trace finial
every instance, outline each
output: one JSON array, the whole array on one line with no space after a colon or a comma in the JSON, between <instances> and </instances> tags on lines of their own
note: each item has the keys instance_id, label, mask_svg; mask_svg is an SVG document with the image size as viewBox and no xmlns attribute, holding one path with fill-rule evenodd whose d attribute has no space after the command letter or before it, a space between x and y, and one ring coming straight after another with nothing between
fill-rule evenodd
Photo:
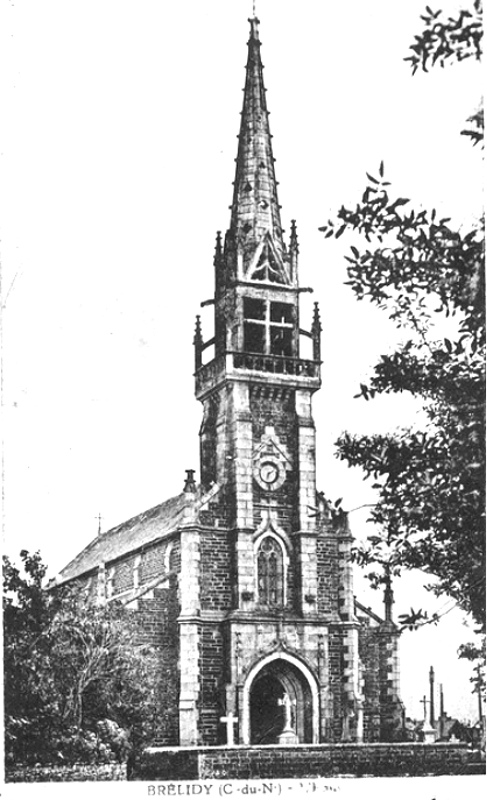
<instances>
[{"instance_id":1,"label":"finial","mask_svg":"<svg viewBox=\"0 0 487 800\"><path fill-rule=\"evenodd\" d=\"M98 520L98 535L101 535L101 525L102 517L100 511L99 514L94 518Z\"/></svg>"},{"instance_id":2,"label":"finial","mask_svg":"<svg viewBox=\"0 0 487 800\"><path fill-rule=\"evenodd\" d=\"M321 332L322 328L318 302L314 302L313 317L313 326L317 331Z\"/></svg>"},{"instance_id":3,"label":"finial","mask_svg":"<svg viewBox=\"0 0 487 800\"><path fill-rule=\"evenodd\" d=\"M392 582L389 567L385 567L385 574L384 583L385 587L384 592L384 600L385 618L386 622L392 622L392 611L394 600L394 596L392 588Z\"/></svg>"},{"instance_id":4,"label":"finial","mask_svg":"<svg viewBox=\"0 0 487 800\"><path fill-rule=\"evenodd\" d=\"M191 469L186 469L186 477L184 486L183 491L185 493L196 493L196 483L194 478L195 470Z\"/></svg>"},{"instance_id":5,"label":"finial","mask_svg":"<svg viewBox=\"0 0 487 800\"><path fill-rule=\"evenodd\" d=\"M217 231L215 249L215 259L216 259L221 256L222 252L222 236L221 231Z\"/></svg>"},{"instance_id":6,"label":"finial","mask_svg":"<svg viewBox=\"0 0 487 800\"><path fill-rule=\"evenodd\" d=\"M195 349L195 371L198 371L202 365L202 356L203 344L201 324L201 319L198 314L196 317L195 331L193 340L193 344Z\"/></svg>"}]
</instances>

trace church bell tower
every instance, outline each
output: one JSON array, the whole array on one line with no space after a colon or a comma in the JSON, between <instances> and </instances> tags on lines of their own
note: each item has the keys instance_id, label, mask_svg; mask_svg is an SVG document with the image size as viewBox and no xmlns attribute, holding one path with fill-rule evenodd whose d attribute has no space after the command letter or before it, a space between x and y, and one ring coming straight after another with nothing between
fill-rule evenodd
<instances>
[{"instance_id":1,"label":"church bell tower","mask_svg":"<svg viewBox=\"0 0 487 800\"><path fill-rule=\"evenodd\" d=\"M309 332L300 329L297 230L293 220L288 244L284 241L261 61L258 19L251 19L246 76L230 225L223 241L218 233L215 254L214 338L204 343L198 318L195 337L196 395L204 406L201 430L201 483L208 488L213 482L222 487L229 521L236 535L234 608L242 607L242 597L250 597L258 605L272 606L270 595L274 590L255 584L253 569L253 537L256 530L278 526L288 537L293 537L293 551L300 561L298 591L293 592L293 608L306 615L310 609L304 596L316 594L316 576L303 555L309 551L316 526L315 432L312 414L312 395L320 386L320 323L317 304ZM312 340L312 360L300 358L300 339L305 335ZM203 366L204 350L212 345L215 357Z\"/></svg>"},{"instance_id":2,"label":"church bell tower","mask_svg":"<svg viewBox=\"0 0 487 800\"><path fill-rule=\"evenodd\" d=\"M246 75L230 223L224 238L218 233L214 257L215 295L203 304L214 306L214 333L206 339L198 316L195 334L195 394L204 407L200 435L200 486L187 489L195 505L181 541L181 570L187 586L181 592L180 637L181 688L179 705L180 744L293 744L374 739L380 735L379 684L373 677L379 670L379 640L383 642L384 699L392 692L389 632L374 618L380 636L360 634L362 623L357 616L350 554L352 539L345 514L334 514L316 486L316 448L312 398L321 385L320 320L317 303L312 318L301 323L299 303L301 291L298 276L298 236L294 220L286 242L282 226L264 82L258 18L250 20ZM373 692L364 704L364 665L372 651L378 659L370 669ZM302 357L303 342L307 344L307 358Z\"/></svg>"},{"instance_id":3,"label":"church bell tower","mask_svg":"<svg viewBox=\"0 0 487 800\"><path fill-rule=\"evenodd\" d=\"M318 546L318 532L329 524L323 500L317 496L315 429L312 412L312 396L320 387L320 321L317 303L307 329L301 328L299 308L298 241L295 221L291 223L289 241L285 241L277 189L259 35L259 19L250 20L246 75L230 224L223 241L218 233L214 259L215 278L214 311L214 336L205 342L198 317L194 341L196 397L204 404L200 438L202 492L216 488L221 524L227 528L230 554L230 603L224 625L228 659L226 712L238 716L238 735L241 742L280 742L285 725L278 712L279 704L293 703L292 733L296 741L321 741L331 712L323 709L331 698L321 698L317 675L328 643L318 612L327 605L333 619L353 620L353 597L342 582L339 590L336 575L325 588L319 586L318 566L327 545ZM328 568L337 570L351 539L347 528L335 537ZM307 338L310 358L301 358L302 338ZM262 710L272 697L274 713ZM206 350L213 348L212 358L205 360ZM338 555L337 542L341 537L343 547Z\"/></svg>"}]
</instances>

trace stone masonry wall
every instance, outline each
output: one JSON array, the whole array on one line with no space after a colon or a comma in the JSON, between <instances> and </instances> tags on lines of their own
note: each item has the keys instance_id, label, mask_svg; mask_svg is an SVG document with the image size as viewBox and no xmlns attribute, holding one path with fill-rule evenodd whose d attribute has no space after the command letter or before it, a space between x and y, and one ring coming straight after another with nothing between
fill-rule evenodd
<instances>
[{"instance_id":1,"label":"stone masonry wall","mask_svg":"<svg viewBox=\"0 0 487 800\"><path fill-rule=\"evenodd\" d=\"M134 585L134 565L135 557L133 556L130 558L126 559L118 565L114 571L111 589L114 595L132 589Z\"/></svg>"},{"instance_id":2,"label":"stone masonry wall","mask_svg":"<svg viewBox=\"0 0 487 800\"><path fill-rule=\"evenodd\" d=\"M229 610L232 599L231 574L232 573L229 535L226 530L216 528L212 530L202 530L200 540L200 559L201 577L200 600L202 609Z\"/></svg>"},{"instance_id":3,"label":"stone masonry wall","mask_svg":"<svg viewBox=\"0 0 487 800\"><path fill-rule=\"evenodd\" d=\"M142 584L153 579L158 575L162 574L167 570L165 562L167 543L159 543L154 546L149 547L141 553L139 569L139 582Z\"/></svg>"},{"instance_id":4,"label":"stone masonry wall","mask_svg":"<svg viewBox=\"0 0 487 800\"><path fill-rule=\"evenodd\" d=\"M159 745L174 745L179 743L178 713L179 681L178 661L179 657L179 630L178 626L179 604L177 594L177 578L173 576L168 587L154 589L152 597L140 599L137 613L140 620L141 639L155 647L158 655L159 663L159 675L158 694L160 701L160 712L154 736L155 743Z\"/></svg>"},{"instance_id":5,"label":"stone masonry wall","mask_svg":"<svg viewBox=\"0 0 487 800\"><path fill-rule=\"evenodd\" d=\"M214 745L222 742L220 718L224 713L224 689L225 685L224 677L223 637L220 626L206 623L200 626L199 670L200 674L199 721L199 737L207 744Z\"/></svg>"},{"instance_id":6,"label":"stone masonry wall","mask_svg":"<svg viewBox=\"0 0 487 800\"><path fill-rule=\"evenodd\" d=\"M277 779L352 776L408 776L465 774L467 772L480 774L482 770L479 754L469 750L466 745L404 743L391 745L379 744L358 745L354 744L280 747L274 746L166 750L151 749L138 757L129 779L151 781L157 780L244 779L273 778Z\"/></svg>"},{"instance_id":7,"label":"stone masonry wall","mask_svg":"<svg viewBox=\"0 0 487 800\"><path fill-rule=\"evenodd\" d=\"M375 629L363 623L361 629L359 639L359 654L363 665L364 717L364 740L371 742L380 741L380 679L379 666L380 662L379 641Z\"/></svg>"},{"instance_id":8,"label":"stone masonry wall","mask_svg":"<svg viewBox=\"0 0 487 800\"><path fill-rule=\"evenodd\" d=\"M326 533L319 536L317 540L318 582L318 612L327 616L338 613L338 606L339 576L337 567L338 565L338 545L336 537L330 533Z\"/></svg>"},{"instance_id":9,"label":"stone masonry wall","mask_svg":"<svg viewBox=\"0 0 487 800\"><path fill-rule=\"evenodd\" d=\"M328 735L330 740L336 742L340 741L342 733L342 727L344 692L343 659L343 637L342 630L338 627L332 626L329 631L329 647L328 651L329 661L329 667L328 676L330 693L332 698L331 719L328 724Z\"/></svg>"},{"instance_id":10,"label":"stone masonry wall","mask_svg":"<svg viewBox=\"0 0 487 800\"><path fill-rule=\"evenodd\" d=\"M10 766L6 765L5 772L5 781L20 783L41 783L85 781L127 781L127 765L116 763L96 765L92 764L21 766L23 765Z\"/></svg>"},{"instance_id":11,"label":"stone masonry wall","mask_svg":"<svg viewBox=\"0 0 487 800\"><path fill-rule=\"evenodd\" d=\"M404 720L404 709L399 696L399 657L398 648L399 632L392 622L385 622L376 630L379 638L379 651L380 657L379 668L381 687L381 730L380 737L382 741L399 741L403 738Z\"/></svg>"}]
</instances>

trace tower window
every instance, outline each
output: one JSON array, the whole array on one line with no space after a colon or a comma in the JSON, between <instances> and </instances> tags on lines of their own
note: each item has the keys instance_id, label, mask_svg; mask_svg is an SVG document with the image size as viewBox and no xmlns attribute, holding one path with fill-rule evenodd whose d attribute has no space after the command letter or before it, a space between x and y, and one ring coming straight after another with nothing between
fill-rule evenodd
<instances>
[{"instance_id":1,"label":"tower window","mask_svg":"<svg viewBox=\"0 0 487 800\"><path fill-rule=\"evenodd\" d=\"M271 326L270 331L270 346L271 354L275 355L290 356L292 355L292 330L283 328L276 326Z\"/></svg>"},{"instance_id":2,"label":"tower window","mask_svg":"<svg viewBox=\"0 0 487 800\"><path fill-rule=\"evenodd\" d=\"M246 319L265 320L266 318L266 304L264 300L248 297L244 297L244 316Z\"/></svg>"},{"instance_id":3,"label":"tower window","mask_svg":"<svg viewBox=\"0 0 487 800\"><path fill-rule=\"evenodd\" d=\"M292 324L294 320L293 310L293 306L289 304L280 302L271 302L270 307L270 316L271 322L277 322L283 324Z\"/></svg>"},{"instance_id":4,"label":"tower window","mask_svg":"<svg viewBox=\"0 0 487 800\"><path fill-rule=\"evenodd\" d=\"M293 338L295 314L295 310L292 304L280 302L272 302L258 298L245 297L243 301L244 321L244 348L246 352L293 357Z\"/></svg>"},{"instance_id":5,"label":"tower window","mask_svg":"<svg viewBox=\"0 0 487 800\"><path fill-rule=\"evenodd\" d=\"M268 606L275 606L282 605L284 596L283 573L283 555L282 550L275 538L271 536L265 536L262 540L258 549L257 556L258 593L259 603Z\"/></svg>"},{"instance_id":6,"label":"tower window","mask_svg":"<svg viewBox=\"0 0 487 800\"><path fill-rule=\"evenodd\" d=\"M266 353L265 342L265 335L266 331L264 326L249 322L244 322L244 347L245 351L256 353Z\"/></svg>"}]
</instances>

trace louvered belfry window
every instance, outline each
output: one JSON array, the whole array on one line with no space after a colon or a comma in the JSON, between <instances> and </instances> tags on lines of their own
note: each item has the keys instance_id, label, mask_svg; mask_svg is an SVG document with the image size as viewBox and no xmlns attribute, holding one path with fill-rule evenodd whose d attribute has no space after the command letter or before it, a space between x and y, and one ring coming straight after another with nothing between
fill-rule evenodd
<instances>
[{"instance_id":1,"label":"louvered belfry window","mask_svg":"<svg viewBox=\"0 0 487 800\"><path fill-rule=\"evenodd\" d=\"M282 605L283 601L283 556L281 548L274 538L270 536L266 536L262 541L259 547L257 555L258 589L259 603L268 606L275 606Z\"/></svg>"}]
</instances>

